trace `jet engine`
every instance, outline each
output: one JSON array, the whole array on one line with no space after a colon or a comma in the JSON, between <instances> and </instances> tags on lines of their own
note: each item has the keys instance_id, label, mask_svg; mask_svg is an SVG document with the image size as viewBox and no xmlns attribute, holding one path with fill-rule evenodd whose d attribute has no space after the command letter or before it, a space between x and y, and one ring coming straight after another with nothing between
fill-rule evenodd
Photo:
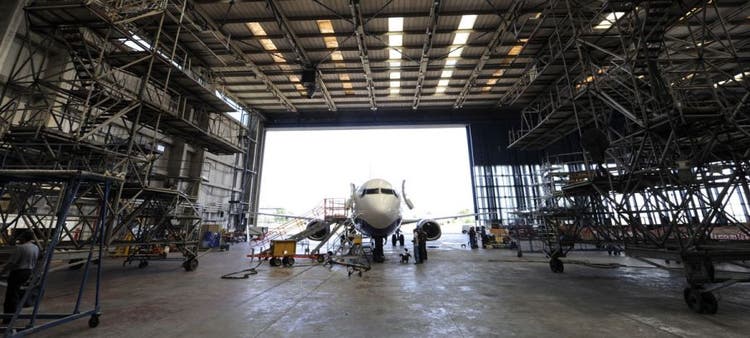
<instances>
[{"instance_id":1,"label":"jet engine","mask_svg":"<svg viewBox=\"0 0 750 338\"><path fill-rule=\"evenodd\" d=\"M308 239L316 241L320 241L324 239L329 234L330 230L330 226L322 220L316 219L309 222L306 227L307 230L316 229L320 229L307 237Z\"/></svg>"},{"instance_id":2,"label":"jet engine","mask_svg":"<svg viewBox=\"0 0 750 338\"><path fill-rule=\"evenodd\" d=\"M418 222L416 226L417 228L421 228L427 235L427 240L430 241L436 240L440 238L442 233L440 225L436 221L428 219L423 219Z\"/></svg>"}]
</instances>

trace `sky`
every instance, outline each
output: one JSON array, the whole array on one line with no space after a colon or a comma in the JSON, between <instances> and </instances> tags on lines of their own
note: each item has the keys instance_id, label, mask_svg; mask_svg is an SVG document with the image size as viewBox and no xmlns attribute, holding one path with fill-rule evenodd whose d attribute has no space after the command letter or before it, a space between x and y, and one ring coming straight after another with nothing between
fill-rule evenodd
<instances>
[{"instance_id":1,"label":"sky","mask_svg":"<svg viewBox=\"0 0 750 338\"><path fill-rule=\"evenodd\" d=\"M259 201L260 208L284 208L286 213L303 214L320 204L324 198L347 198L350 193L350 182L358 186L371 178L382 178L394 185L397 191L401 191L401 181L406 179L406 194L416 206L411 212L403 205L404 217L411 218L437 217L453 215L467 209L473 212L473 204L466 130L464 126L442 127L398 128L337 129L317 130L268 130L266 137Z\"/></svg>"}]
</instances>

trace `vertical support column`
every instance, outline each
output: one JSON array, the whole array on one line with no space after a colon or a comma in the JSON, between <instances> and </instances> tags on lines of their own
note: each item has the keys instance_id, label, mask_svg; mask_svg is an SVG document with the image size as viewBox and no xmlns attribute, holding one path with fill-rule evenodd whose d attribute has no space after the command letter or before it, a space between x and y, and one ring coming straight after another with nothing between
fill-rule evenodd
<instances>
[{"instance_id":1,"label":"vertical support column","mask_svg":"<svg viewBox=\"0 0 750 338\"><path fill-rule=\"evenodd\" d=\"M18 33L22 25L24 19L23 10L24 0L4 0L0 2L0 12L7 14L0 17L0 70L11 68L5 66L8 61L7 59L9 54L12 49L11 47L14 43L16 34ZM5 75L0 72L0 80L5 81Z\"/></svg>"}]
</instances>

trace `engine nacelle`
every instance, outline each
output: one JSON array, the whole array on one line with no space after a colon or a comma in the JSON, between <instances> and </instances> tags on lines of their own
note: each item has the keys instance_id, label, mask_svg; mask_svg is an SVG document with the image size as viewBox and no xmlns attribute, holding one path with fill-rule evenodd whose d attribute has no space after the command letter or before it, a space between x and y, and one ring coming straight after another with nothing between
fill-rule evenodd
<instances>
[{"instance_id":1,"label":"engine nacelle","mask_svg":"<svg viewBox=\"0 0 750 338\"><path fill-rule=\"evenodd\" d=\"M440 225L436 221L428 219L423 219L417 223L416 227L421 229L425 232L427 236L427 240L430 241L436 240L440 238L442 233Z\"/></svg>"},{"instance_id":2,"label":"engine nacelle","mask_svg":"<svg viewBox=\"0 0 750 338\"><path fill-rule=\"evenodd\" d=\"M320 228L320 229L307 237L308 239L316 241L320 241L324 239L328 235L330 231L330 227L327 223L322 220L315 219L311 221L307 224L306 229L316 229Z\"/></svg>"}]
</instances>

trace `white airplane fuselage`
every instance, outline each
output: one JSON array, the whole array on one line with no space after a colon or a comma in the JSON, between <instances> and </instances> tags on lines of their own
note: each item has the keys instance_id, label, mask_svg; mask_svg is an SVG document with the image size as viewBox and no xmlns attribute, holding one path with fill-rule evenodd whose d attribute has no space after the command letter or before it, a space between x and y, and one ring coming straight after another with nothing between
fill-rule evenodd
<instances>
[{"instance_id":1,"label":"white airplane fuselage","mask_svg":"<svg viewBox=\"0 0 750 338\"><path fill-rule=\"evenodd\" d=\"M382 179L371 179L364 183L353 192L352 201L352 217L356 228L364 234L374 238L382 238L386 237L392 233L400 226L402 218L401 211L401 196L396 191L390 183Z\"/></svg>"}]
</instances>

